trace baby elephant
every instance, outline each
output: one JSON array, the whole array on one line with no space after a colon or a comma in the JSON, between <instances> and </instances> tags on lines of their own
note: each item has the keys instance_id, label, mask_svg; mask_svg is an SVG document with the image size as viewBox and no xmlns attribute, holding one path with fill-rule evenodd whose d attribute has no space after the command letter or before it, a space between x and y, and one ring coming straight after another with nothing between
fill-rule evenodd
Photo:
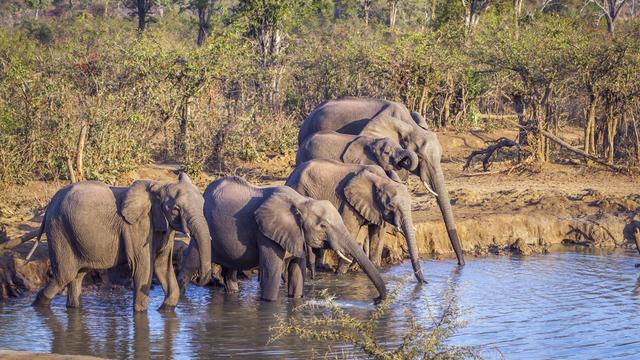
<instances>
[{"instance_id":1,"label":"baby elephant","mask_svg":"<svg viewBox=\"0 0 640 360\"><path fill-rule=\"evenodd\" d=\"M293 297L302 297L303 290L307 248L329 247L345 258L345 254L353 256L374 284L379 293L380 299L386 298L387 293L385 285L378 271L348 232L337 210L327 201L319 201L303 196L286 186L266 187L257 187L238 177L227 177L215 181L208 186L204 193L205 203L205 214L212 237L213 262L221 265L225 283L228 289L237 290L235 275L237 271L258 267L260 276L261 298L268 301L273 301L277 299L284 267L288 263L288 296ZM184 280L184 287L189 282L189 262L197 258L190 247L181 268L179 277Z\"/></svg>"},{"instance_id":2,"label":"baby elephant","mask_svg":"<svg viewBox=\"0 0 640 360\"><path fill-rule=\"evenodd\" d=\"M368 136L343 134L332 131L323 131L310 136L301 144L297 154L296 161L297 166L312 159L325 159L348 163L364 165L377 165L383 168L389 177L399 182L400 178L396 172L398 170L414 171L418 164L418 157L413 151L405 149L388 138L380 138L376 139ZM407 175L406 171L402 172Z\"/></svg>"},{"instance_id":3,"label":"baby elephant","mask_svg":"<svg viewBox=\"0 0 640 360\"><path fill-rule=\"evenodd\" d=\"M179 290L172 263L174 229L195 237L194 245L203 249L199 269L201 283L208 283L211 270L211 242L208 228L203 213L204 201L199 191L185 174L181 174L177 183L161 183L150 180L137 180L129 187L112 187L96 181L88 181L70 185L58 191L48 205L41 227L39 236L46 232L53 276L49 283L39 292L34 302L34 306L47 306L55 295L68 286L67 307L79 307L82 281L88 270L95 269L108 269L127 262L133 273L134 295L134 311L145 311L148 306L148 295L151 284L153 270L166 295L161 309L173 309L179 300Z\"/></svg>"}]
</instances>

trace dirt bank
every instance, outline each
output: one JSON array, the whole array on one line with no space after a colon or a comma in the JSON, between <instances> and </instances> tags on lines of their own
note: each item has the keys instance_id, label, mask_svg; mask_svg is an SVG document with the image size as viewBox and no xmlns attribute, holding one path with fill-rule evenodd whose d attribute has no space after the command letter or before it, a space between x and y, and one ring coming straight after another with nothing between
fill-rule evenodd
<instances>
[{"instance_id":1,"label":"dirt bank","mask_svg":"<svg viewBox=\"0 0 640 360\"><path fill-rule=\"evenodd\" d=\"M549 165L542 167L518 169L507 172L512 166L508 156L500 155L490 170L503 172L484 175L477 175L479 165L466 171L462 170L466 157L474 150L486 147L486 141L504 136L514 138L515 132L497 131L496 132L468 133L447 132L438 134L444 149L443 164L457 222L457 228L464 252L471 256L481 256L488 253L515 253L525 255L547 251L552 245L565 244L596 247L617 247L634 246L635 241L640 242L640 180L629 176L616 174L604 169L584 167L568 160L562 165ZM48 263L45 246L40 246L35 261L24 263L24 255L32 242L22 245L12 250L2 250L7 244L19 242L21 236L37 230L43 209L51 195L65 183L32 182L26 185L5 190L0 196L0 297L15 296L41 287L48 276ZM415 196L412 205L420 252L423 257L452 257L453 253L434 197L426 193L414 178L408 183ZM241 166L237 173L261 184L282 184L293 163L293 156L275 158L261 163ZM149 165L129 174L120 181L126 183L138 178L165 180L176 180L175 167L168 165ZM397 263L408 256L404 239L393 229L389 229L384 255L386 264ZM113 283L123 282L119 274L100 273L97 277L88 277L86 281ZM217 176L206 173L197 182L202 189Z\"/></svg>"}]
</instances>

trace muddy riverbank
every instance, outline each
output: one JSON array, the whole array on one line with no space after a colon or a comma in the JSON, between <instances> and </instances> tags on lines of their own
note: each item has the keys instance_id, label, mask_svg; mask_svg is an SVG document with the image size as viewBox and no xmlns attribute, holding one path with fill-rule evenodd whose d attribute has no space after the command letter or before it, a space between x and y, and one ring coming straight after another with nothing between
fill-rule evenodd
<instances>
[{"instance_id":1,"label":"muddy riverbank","mask_svg":"<svg viewBox=\"0 0 640 360\"><path fill-rule=\"evenodd\" d=\"M575 165L549 165L545 167L479 175L472 169L464 172L461 168L469 152L486 146L485 140L514 134L503 131L484 133L447 133L439 134L445 153L443 164L457 222L457 230L467 257L511 253L526 255L547 252L550 247L561 244L601 248L636 247L636 242L640 242L640 187L638 179L604 170ZM38 229L43 209L49 199L65 182L33 182L6 190L0 196L0 298L13 297L34 291L43 286L49 275L46 245L40 246L33 260L27 263L24 259L33 240L13 248L20 239ZM451 258L453 253L434 197L426 193L414 178L408 183L414 194L412 206L420 255L424 258ZM281 184L294 162L290 156L270 160L246 172L251 181L264 184ZM404 238L394 229L390 227L383 256L387 265L401 263L408 255ZM164 165L150 165L132 172L120 180L125 184L139 177L173 181L176 177L175 167ZM108 285L126 283L126 271L121 269L111 273L102 272L86 278L87 285L99 283ZM513 165L502 156L492 167L493 172L508 169ZM205 173L197 182L202 189L217 176Z\"/></svg>"}]
</instances>

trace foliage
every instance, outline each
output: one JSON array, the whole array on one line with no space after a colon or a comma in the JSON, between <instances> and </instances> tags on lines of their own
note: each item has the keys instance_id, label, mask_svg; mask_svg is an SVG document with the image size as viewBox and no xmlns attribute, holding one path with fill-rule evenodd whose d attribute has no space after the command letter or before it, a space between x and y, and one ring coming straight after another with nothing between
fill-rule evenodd
<instances>
[{"instance_id":1,"label":"foliage","mask_svg":"<svg viewBox=\"0 0 640 360\"><path fill-rule=\"evenodd\" d=\"M504 124L499 115L513 115L521 104L521 125L550 131L561 137L564 125L585 128L584 146L588 152L618 163L640 162L640 89L640 22L623 10L617 18L614 35L598 20L599 8L570 0L559 6L528 0L518 12L512 0L492 1L471 19L467 2L401 0L393 3L397 13L396 26L388 27L389 1L268 0L146 1L155 4L147 15L156 19L142 34L116 1L53 1L37 20L25 0L13 0L0 4L0 183L69 177L68 163L75 166L80 153L85 177L116 182L122 174L149 160L176 161L195 172L213 168L223 172L295 152L297 127L305 116L324 100L348 95L376 97L402 102L425 117L434 128L496 127ZM553 161L560 151L531 133L528 148L541 161ZM77 149L82 128L88 129L83 153ZM369 17L365 24L365 4ZM206 5L205 12L194 11Z\"/></svg>"},{"instance_id":2,"label":"foliage","mask_svg":"<svg viewBox=\"0 0 640 360\"><path fill-rule=\"evenodd\" d=\"M384 360L401 359L451 359L480 358L477 348L450 346L446 342L463 324L457 319L461 313L450 285L444 295L439 317L435 316L430 306L426 305L430 319L417 319L412 310L398 303L398 294L401 287L397 288L371 312L368 319L362 320L350 315L335 303L325 289L320 294L320 301L310 301L294 310L296 313L309 312L315 315L293 316L288 319L278 318L276 325L269 330L274 333L268 343L277 341L288 335L294 335L306 340L336 345L351 345L356 353L349 357L359 357L363 355L368 358ZM386 316L392 306L400 306L404 312L408 327L399 344L390 345L383 342L374 335L381 319Z\"/></svg>"}]
</instances>

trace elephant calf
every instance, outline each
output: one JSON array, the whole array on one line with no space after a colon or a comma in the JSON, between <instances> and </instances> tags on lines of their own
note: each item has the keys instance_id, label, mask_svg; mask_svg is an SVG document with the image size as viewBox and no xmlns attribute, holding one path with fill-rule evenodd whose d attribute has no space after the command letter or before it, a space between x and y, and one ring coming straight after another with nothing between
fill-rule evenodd
<instances>
[{"instance_id":1,"label":"elephant calf","mask_svg":"<svg viewBox=\"0 0 640 360\"><path fill-rule=\"evenodd\" d=\"M303 296L304 275L306 264L306 248L329 247L346 259L345 254L353 256L374 284L379 293L380 299L384 299L387 294L385 285L377 269L350 235L336 209L328 201L319 201L303 196L286 186L268 187L257 187L238 177L227 177L215 181L208 186L204 193L205 203L205 214L212 237L212 261L221 265L225 283L228 289L237 290L235 275L238 270L247 270L258 267L260 275L261 299L269 301L277 300L282 275L286 264L288 277L288 296L299 297ZM181 268L179 277L184 281L181 285L187 285L189 277L189 261L197 258L190 247Z\"/></svg>"},{"instance_id":2,"label":"elephant calf","mask_svg":"<svg viewBox=\"0 0 640 360\"><path fill-rule=\"evenodd\" d=\"M359 135L342 134L332 131L323 131L309 136L300 146L296 158L296 165L314 159L327 159L347 163L366 165L377 165L383 168L389 177L396 181L400 182L400 178L396 172L398 170L414 171L418 164L418 157L413 151L405 149L388 138L375 138Z\"/></svg>"},{"instance_id":3,"label":"elephant calf","mask_svg":"<svg viewBox=\"0 0 640 360\"><path fill-rule=\"evenodd\" d=\"M175 230L180 230L189 236L193 234L196 240L192 242L202 250L199 272L201 282L208 282L211 270L210 247L210 236L203 212L204 201L198 189L193 185L186 174L181 174L177 183L161 183L149 180L137 180L129 187L112 187L96 181L88 181L70 185L58 191L51 200L46 210L38 238L46 231L53 276L49 283L38 293L34 303L35 306L47 306L55 295L68 286L67 307L79 307L82 280L89 269L110 269L120 264L128 263L133 273L135 311L145 311L148 306L148 295L151 284L153 270L165 293L162 309L173 309L179 300L179 291L171 259Z\"/></svg>"},{"instance_id":4,"label":"elephant calf","mask_svg":"<svg viewBox=\"0 0 640 360\"><path fill-rule=\"evenodd\" d=\"M345 225L355 238L362 226L368 226L369 234L369 255L373 262L380 265L385 233L384 222L392 224L402 231L406 239L415 276L420 282L425 282L420 266L414 228L412 220L410 194L405 186L389 179L380 167L372 165L345 164L330 160L312 160L299 165L288 178L285 184L291 187L303 195L312 197L319 200L328 200L339 210ZM313 263L311 264L313 274Z\"/></svg>"}]
</instances>

